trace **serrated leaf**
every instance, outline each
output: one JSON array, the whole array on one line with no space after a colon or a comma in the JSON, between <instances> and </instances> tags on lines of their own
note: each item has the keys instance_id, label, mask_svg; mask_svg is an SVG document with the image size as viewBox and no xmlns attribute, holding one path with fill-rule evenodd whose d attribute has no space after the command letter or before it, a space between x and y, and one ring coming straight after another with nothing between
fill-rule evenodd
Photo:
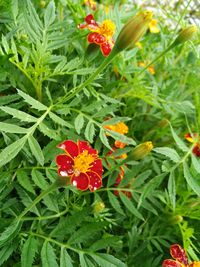
<instances>
[{"instance_id":1,"label":"serrated leaf","mask_svg":"<svg viewBox=\"0 0 200 267\"><path fill-rule=\"evenodd\" d=\"M46 110L47 108L47 107L37 100L35 99L23 92L18 89L17 90L18 94L24 99L26 103L30 104L32 108L39 110Z\"/></svg>"},{"instance_id":2,"label":"serrated leaf","mask_svg":"<svg viewBox=\"0 0 200 267\"><path fill-rule=\"evenodd\" d=\"M18 13L19 9L18 8L18 0L12 0L11 8L14 20L16 20Z\"/></svg>"},{"instance_id":3,"label":"serrated leaf","mask_svg":"<svg viewBox=\"0 0 200 267\"><path fill-rule=\"evenodd\" d=\"M197 172L198 173L200 173L200 162L199 158L196 158L196 156L192 154L191 156L192 160L192 164L194 168Z\"/></svg>"},{"instance_id":4,"label":"serrated leaf","mask_svg":"<svg viewBox=\"0 0 200 267\"><path fill-rule=\"evenodd\" d=\"M111 255L102 253L97 253L99 254L92 254L91 257L96 261L99 266L108 267L126 267L125 263L124 263L120 260Z\"/></svg>"},{"instance_id":5,"label":"serrated leaf","mask_svg":"<svg viewBox=\"0 0 200 267\"><path fill-rule=\"evenodd\" d=\"M173 209L175 209L176 203L176 189L175 176L173 170L170 174L168 182L168 190L169 196Z\"/></svg>"},{"instance_id":6,"label":"serrated leaf","mask_svg":"<svg viewBox=\"0 0 200 267\"><path fill-rule=\"evenodd\" d=\"M50 118L55 122L63 126L65 126L69 128L72 128L72 125L64 120L63 119L52 112L50 112L49 115Z\"/></svg>"},{"instance_id":7,"label":"serrated leaf","mask_svg":"<svg viewBox=\"0 0 200 267\"><path fill-rule=\"evenodd\" d=\"M64 247L61 247L60 260L60 267L73 267L73 262L71 258Z\"/></svg>"},{"instance_id":8,"label":"serrated leaf","mask_svg":"<svg viewBox=\"0 0 200 267\"><path fill-rule=\"evenodd\" d=\"M28 138L28 141L31 151L36 159L39 163L39 164L43 166L44 164L44 158L43 153L38 142L37 141L31 134Z\"/></svg>"},{"instance_id":9,"label":"serrated leaf","mask_svg":"<svg viewBox=\"0 0 200 267\"><path fill-rule=\"evenodd\" d=\"M4 165L10 161L20 152L27 140L26 136L16 141L1 151L0 156L0 167L4 166Z\"/></svg>"},{"instance_id":10,"label":"serrated leaf","mask_svg":"<svg viewBox=\"0 0 200 267\"><path fill-rule=\"evenodd\" d=\"M188 148L182 140L183 139L179 138L175 131L173 129L170 123L170 127L172 135L177 145L183 152L187 152L188 150Z\"/></svg>"},{"instance_id":11,"label":"serrated leaf","mask_svg":"<svg viewBox=\"0 0 200 267\"><path fill-rule=\"evenodd\" d=\"M9 45L5 36L3 34L2 37L2 45L7 55L9 52Z\"/></svg>"},{"instance_id":12,"label":"serrated leaf","mask_svg":"<svg viewBox=\"0 0 200 267\"><path fill-rule=\"evenodd\" d=\"M79 135L84 124L84 118L83 114L80 113L75 119L75 123L74 121L75 127L75 129Z\"/></svg>"},{"instance_id":13,"label":"serrated leaf","mask_svg":"<svg viewBox=\"0 0 200 267\"><path fill-rule=\"evenodd\" d=\"M102 126L109 125L114 125L120 122L128 121L131 119L127 117L115 117L104 121L102 124Z\"/></svg>"},{"instance_id":14,"label":"serrated leaf","mask_svg":"<svg viewBox=\"0 0 200 267\"><path fill-rule=\"evenodd\" d=\"M23 128L13 124L6 123L0 122L0 130L1 132L14 133L26 133L27 131L27 129Z\"/></svg>"},{"instance_id":15,"label":"serrated leaf","mask_svg":"<svg viewBox=\"0 0 200 267\"><path fill-rule=\"evenodd\" d=\"M44 17L44 24L46 29L48 29L48 28L54 21L56 17L55 14L55 5L54 1L50 1L50 2L45 10Z\"/></svg>"},{"instance_id":16,"label":"serrated leaf","mask_svg":"<svg viewBox=\"0 0 200 267\"><path fill-rule=\"evenodd\" d=\"M180 162L181 158L180 157L176 151L176 150L173 149L168 147L157 147L152 150L154 151L165 156L169 158L174 162L176 163Z\"/></svg>"},{"instance_id":17,"label":"serrated leaf","mask_svg":"<svg viewBox=\"0 0 200 267\"><path fill-rule=\"evenodd\" d=\"M13 108L0 106L1 111L2 110L6 113L22 121L29 122L36 122L37 120L38 119L26 113Z\"/></svg>"},{"instance_id":18,"label":"serrated leaf","mask_svg":"<svg viewBox=\"0 0 200 267\"><path fill-rule=\"evenodd\" d=\"M35 192L32 185L30 181L30 179L27 174L24 170L18 170L17 173L17 179L20 185L26 190L34 194L35 194Z\"/></svg>"},{"instance_id":19,"label":"serrated leaf","mask_svg":"<svg viewBox=\"0 0 200 267\"><path fill-rule=\"evenodd\" d=\"M26 240L26 241L23 246L21 256L21 267L32 267L33 261L35 257L37 250L37 243L35 239L31 236Z\"/></svg>"},{"instance_id":20,"label":"serrated leaf","mask_svg":"<svg viewBox=\"0 0 200 267\"><path fill-rule=\"evenodd\" d=\"M9 243L3 247L0 251L0 266L10 257L16 248L16 244L13 244L13 242L11 243Z\"/></svg>"},{"instance_id":21,"label":"serrated leaf","mask_svg":"<svg viewBox=\"0 0 200 267\"><path fill-rule=\"evenodd\" d=\"M109 134L111 136L116 140L120 140L122 142L126 144L129 144L136 145L136 143L133 139L128 137L125 135L118 133L117 132L106 129L106 130Z\"/></svg>"},{"instance_id":22,"label":"serrated leaf","mask_svg":"<svg viewBox=\"0 0 200 267\"><path fill-rule=\"evenodd\" d=\"M58 267L57 261L56 260L56 256L53 248L50 244L49 242L45 241L42 248L41 252L42 266L43 267Z\"/></svg>"},{"instance_id":23,"label":"serrated leaf","mask_svg":"<svg viewBox=\"0 0 200 267\"><path fill-rule=\"evenodd\" d=\"M108 196L111 206L119 213L125 216L124 212L123 211L118 200L115 195L108 191Z\"/></svg>"},{"instance_id":24,"label":"serrated leaf","mask_svg":"<svg viewBox=\"0 0 200 267\"><path fill-rule=\"evenodd\" d=\"M18 220L15 220L1 233L0 238L0 247L4 246L7 242L9 242L15 238L19 231L20 231L22 223Z\"/></svg>"},{"instance_id":25,"label":"serrated leaf","mask_svg":"<svg viewBox=\"0 0 200 267\"><path fill-rule=\"evenodd\" d=\"M58 140L60 139L56 131L51 129L44 123L40 123L39 128L39 129L43 134L47 136L51 139Z\"/></svg>"},{"instance_id":26,"label":"serrated leaf","mask_svg":"<svg viewBox=\"0 0 200 267\"><path fill-rule=\"evenodd\" d=\"M49 187L49 185L47 181L46 181L44 176L41 173L41 172L35 169L33 169L31 173L32 179L34 182L40 189L45 190Z\"/></svg>"},{"instance_id":27,"label":"serrated leaf","mask_svg":"<svg viewBox=\"0 0 200 267\"><path fill-rule=\"evenodd\" d=\"M87 140L91 143L93 143L93 139L95 134L95 130L94 123L91 121L89 121L86 127L85 132L86 133L84 133Z\"/></svg>"},{"instance_id":28,"label":"serrated leaf","mask_svg":"<svg viewBox=\"0 0 200 267\"><path fill-rule=\"evenodd\" d=\"M143 216L141 214L136 208L133 204L132 201L121 192L119 190L119 194L120 198L125 206L133 215L142 220L144 220Z\"/></svg>"},{"instance_id":29,"label":"serrated leaf","mask_svg":"<svg viewBox=\"0 0 200 267\"><path fill-rule=\"evenodd\" d=\"M195 179L190 172L188 167L186 163L184 162L183 164L184 176L188 184L193 191L199 196L200 196L200 182L199 184L197 180L195 180Z\"/></svg>"},{"instance_id":30,"label":"serrated leaf","mask_svg":"<svg viewBox=\"0 0 200 267\"><path fill-rule=\"evenodd\" d=\"M107 138L104 130L102 129L100 129L100 134L99 135L100 139L105 146L110 150L112 150L111 146L109 145L108 138Z\"/></svg>"}]
</instances>

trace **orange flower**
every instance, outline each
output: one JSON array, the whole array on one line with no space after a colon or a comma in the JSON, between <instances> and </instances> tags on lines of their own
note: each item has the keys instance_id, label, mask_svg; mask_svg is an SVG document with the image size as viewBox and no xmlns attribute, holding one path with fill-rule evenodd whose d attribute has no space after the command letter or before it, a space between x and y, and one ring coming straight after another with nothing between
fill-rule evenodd
<instances>
[{"instance_id":1,"label":"orange flower","mask_svg":"<svg viewBox=\"0 0 200 267\"><path fill-rule=\"evenodd\" d=\"M156 73L155 70L154 65L152 65L147 68L149 72L153 75ZM138 62L138 66L141 67L145 67L147 64L148 63L142 62Z\"/></svg>"},{"instance_id":2,"label":"orange flower","mask_svg":"<svg viewBox=\"0 0 200 267\"><path fill-rule=\"evenodd\" d=\"M86 16L85 21L87 23L83 24L79 24L78 27L80 29L84 29L86 28L90 30L91 32L87 37L87 39L89 43L93 43L99 45L102 53L104 56L108 56L110 53L114 45L114 42L112 36L114 35L115 29L115 24L110 20L104 20L102 24L99 25L94 19L93 15L91 14L90 14Z\"/></svg>"},{"instance_id":3,"label":"orange flower","mask_svg":"<svg viewBox=\"0 0 200 267\"><path fill-rule=\"evenodd\" d=\"M170 247L170 253L172 257L175 260L168 259L163 261L162 266L163 267L200 267L200 262L193 262L189 264L188 261L188 259L185 251L180 245L176 244L175 244Z\"/></svg>"},{"instance_id":4,"label":"orange flower","mask_svg":"<svg viewBox=\"0 0 200 267\"><path fill-rule=\"evenodd\" d=\"M185 139L191 143L195 144L195 146L194 146L192 151L194 155L197 155L195 156L200 157L200 138L199 136L198 141L194 140L197 139L197 133L191 133L193 134L188 133L186 134L185 135Z\"/></svg>"},{"instance_id":5,"label":"orange flower","mask_svg":"<svg viewBox=\"0 0 200 267\"><path fill-rule=\"evenodd\" d=\"M128 133L128 127L124 122L120 122L118 123L117 123L113 125L105 125L104 128L105 128L112 131L119 133L123 135L127 133ZM127 145L119 140L116 140L115 143L115 147L119 148L123 148Z\"/></svg>"}]
</instances>

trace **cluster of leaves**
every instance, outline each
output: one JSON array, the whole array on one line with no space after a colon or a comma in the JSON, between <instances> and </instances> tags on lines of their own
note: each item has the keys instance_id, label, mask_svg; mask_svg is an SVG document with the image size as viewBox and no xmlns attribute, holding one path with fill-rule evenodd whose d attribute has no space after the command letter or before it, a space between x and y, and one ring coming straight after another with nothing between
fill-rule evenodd
<instances>
[{"instance_id":1,"label":"cluster of leaves","mask_svg":"<svg viewBox=\"0 0 200 267\"><path fill-rule=\"evenodd\" d=\"M143 49L132 48L119 54L107 68L93 81L77 94L74 94L74 88L81 84L97 69L103 58L99 50L92 46L86 47L86 34L78 31L76 25L84 20L87 11L92 12L78 0L74 1L53 0L40 4L36 1L27 0L23 1L12 0L3 5L4 15L0 20L0 26L2 34L0 46L0 119L0 165L1 169L0 188L0 232L0 266L20 266L69 267L73 266L90 267L96 266L111 267L135 266L154 267L160 266L163 259L167 257L169 246L174 242L183 244L192 260L198 260L199 245L200 195L200 161L192 154L192 150L183 140L184 133L190 131L197 132L200 121L199 103L200 99L198 89L199 51L196 43L191 43L176 48L159 61L156 66L156 75L152 76L147 70L140 76L137 62L143 60L150 61L169 44L175 35L165 25L161 29L161 33L155 36L148 33L142 40ZM60 152L55 146L66 139L76 140L80 139L89 141L94 148L98 150L104 166L103 187L94 193L81 192L70 186L50 192L51 186L58 178L55 157ZM141 161L126 160L124 179L116 189L114 185L122 164L122 160L107 156L115 140L120 140L127 144L126 148L117 150L111 155L118 156L124 153L130 153L134 146L145 141L152 140L155 147L150 155ZM115 22L118 33L121 26L131 15L139 10L138 6L129 7L128 13L120 1L111 1L110 10L106 16ZM128 137L105 129L105 125L114 124L121 121L127 122L129 129ZM105 6L99 4L95 16L101 20L105 19ZM96 212L95 206L104 202L105 208ZM173 19L175 23L185 23L182 16ZM132 198L127 197L121 190L132 193ZM119 196L113 194L117 189Z\"/></svg>"}]
</instances>

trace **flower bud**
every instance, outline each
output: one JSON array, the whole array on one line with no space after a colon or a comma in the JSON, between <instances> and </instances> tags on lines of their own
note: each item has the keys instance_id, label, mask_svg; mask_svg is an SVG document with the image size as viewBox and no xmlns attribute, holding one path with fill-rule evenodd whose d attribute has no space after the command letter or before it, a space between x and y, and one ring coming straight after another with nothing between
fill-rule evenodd
<instances>
[{"instance_id":1,"label":"flower bud","mask_svg":"<svg viewBox=\"0 0 200 267\"><path fill-rule=\"evenodd\" d=\"M121 51L128 47L131 43L137 43L139 40L145 33L149 26L149 24L152 18L153 14L151 11L143 11L139 13L138 13L127 22L122 29L119 34L115 44L115 48L119 51Z\"/></svg>"},{"instance_id":2,"label":"flower bud","mask_svg":"<svg viewBox=\"0 0 200 267\"><path fill-rule=\"evenodd\" d=\"M105 209L105 205L102 201L98 201L94 203L94 205L93 209L94 213L100 213Z\"/></svg>"},{"instance_id":3,"label":"flower bud","mask_svg":"<svg viewBox=\"0 0 200 267\"><path fill-rule=\"evenodd\" d=\"M151 151L153 149L153 145L151 141L150 141L143 143L135 147L130 156L129 159L138 160L142 159L148 155Z\"/></svg>"},{"instance_id":4,"label":"flower bud","mask_svg":"<svg viewBox=\"0 0 200 267\"><path fill-rule=\"evenodd\" d=\"M180 215L173 215L171 218L170 216L169 223L173 225L173 224L177 224L183 221L183 217Z\"/></svg>"},{"instance_id":5,"label":"flower bud","mask_svg":"<svg viewBox=\"0 0 200 267\"><path fill-rule=\"evenodd\" d=\"M192 39L197 31L197 27L194 25L190 25L192 26L189 26L181 31L177 37L174 42L174 45L177 45L185 42Z\"/></svg>"}]
</instances>

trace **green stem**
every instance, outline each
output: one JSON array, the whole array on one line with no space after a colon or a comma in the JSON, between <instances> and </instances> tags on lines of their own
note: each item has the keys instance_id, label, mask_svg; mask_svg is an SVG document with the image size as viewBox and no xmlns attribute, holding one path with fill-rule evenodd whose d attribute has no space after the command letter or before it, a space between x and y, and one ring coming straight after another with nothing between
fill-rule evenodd
<instances>
[{"instance_id":1,"label":"green stem","mask_svg":"<svg viewBox=\"0 0 200 267\"><path fill-rule=\"evenodd\" d=\"M30 205L26 208L25 209L18 217L18 220L22 220L23 217L38 203L43 198L51 192L58 188L59 186L59 184L57 180L56 182L51 185L38 196L35 199L31 204L32 205Z\"/></svg>"}]
</instances>

